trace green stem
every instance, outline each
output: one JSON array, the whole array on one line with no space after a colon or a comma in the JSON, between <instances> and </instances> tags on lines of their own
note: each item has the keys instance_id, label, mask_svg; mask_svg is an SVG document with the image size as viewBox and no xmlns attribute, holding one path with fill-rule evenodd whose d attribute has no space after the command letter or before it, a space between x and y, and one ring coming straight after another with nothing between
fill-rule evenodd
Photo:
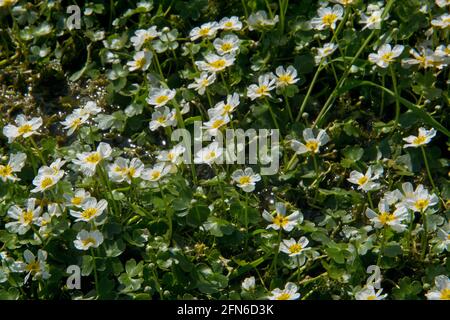
<instances>
[{"instance_id":1,"label":"green stem","mask_svg":"<svg viewBox=\"0 0 450 320\"><path fill-rule=\"evenodd\" d=\"M46 165L46 162L42 154L33 137L31 136L30 135L29 139L31 143L43 165Z\"/></svg>"},{"instance_id":2,"label":"green stem","mask_svg":"<svg viewBox=\"0 0 450 320\"><path fill-rule=\"evenodd\" d=\"M168 205L166 197L162 186L160 182L158 180L158 185L161 193L168 218L167 220L168 222L168 227L169 227L167 235L167 239L169 242L170 243L172 238L173 230L172 212L171 211Z\"/></svg>"},{"instance_id":3,"label":"green stem","mask_svg":"<svg viewBox=\"0 0 450 320\"><path fill-rule=\"evenodd\" d=\"M428 176L429 179L434 191L436 191L437 190L433 179L431 173L429 166L428 160L427 157L425 150L423 146L421 146L422 156L423 154L424 161Z\"/></svg>"},{"instance_id":4,"label":"green stem","mask_svg":"<svg viewBox=\"0 0 450 320\"><path fill-rule=\"evenodd\" d=\"M367 194L368 199L369 203L371 209L374 210L374 207L371 195L371 191L368 191Z\"/></svg>"},{"instance_id":5,"label":"green stem","mask_svg":"<svg viewBox=\"0 0 450 320\"><path fill-rule=\"evenodd\" d=\"M393 67L391 66L393 65L389 66L390 71L394 89L396 105L395 118L395 123L394 127L397 127L398 125L400 113L400 106L399 95L397 85L397 81L395 73Z\"/></svg>"},{"instance_id":6,"label":"green stem","mask_svg":"<svg viewBox=\"0 0 450 320\"><path fill-rule=\"evenodd\" d=\"M318 68L311 82L306 94L300 107L299 112L295 120L296 120L297 123L300 119L306 106L308 100L310 96L314 86L317 80L319 74L322 69L322 65L325 59L322 59L319 64Z\"/></svg>"},{"instance_id":7,"label":"green stem","mask_svg":"<svg viewBox=\"0 0 450 320\"><path fill-rule=\"evenodd\" d=\"M383 228L382 236L382 240L378 257L376 265L379 266L380 264L384 249L386 240L386 234L387 228L385 225Z\"/></svg>"},{"instance_id":8,"label":"green stem","mask_svg":"<svg viewBox=\"0 0 450 320\"><path fill-rule=\"evenodd\" d=\"M288 98L285 92L283 92L284 99L285 101L286 107L288 111L289 116L291 120L291 122L294 122L294 120L291 108L289 102Z\"/></svg>"},{"instance_id":9,"label":"green stem","mask_svg":"<svg viewBox=\"0 0 450 320\"><path fill-rule=\"evenodd\" d=\"M422 261L426 255L428 244L428 225L426 211L423 211L422 209L421 214L423 221L423 229L424 227L422 238L422 251L421 255Z\"/></svg>"},{"instance_id":10,"label":"green stem","mask_svg":"<svg viewBox=\"0 0 450 320\"><path fill-rule=\"evenodd\" d=\"M94 274L95 286L97 298L99 295L99 285L97 269L95 260L95 256L93 248L91 246L90 250L93 261L93 268Z\"/></svg>"}]
</instances>

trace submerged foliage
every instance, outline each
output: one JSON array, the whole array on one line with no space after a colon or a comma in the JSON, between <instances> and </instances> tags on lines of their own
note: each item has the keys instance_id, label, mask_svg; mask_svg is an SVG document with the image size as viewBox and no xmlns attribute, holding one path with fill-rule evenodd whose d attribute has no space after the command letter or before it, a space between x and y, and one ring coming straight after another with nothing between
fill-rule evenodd
<instances>
[{"instance_id":1,"label":"submerged foliage","mask_svg":"<svg viewBox=\"0 0 450 320\"><path fill-rule=\"evenodd\" d=\"M372 1L352 0L316 1L261 0L241 1L96 1L80 3L80 25L66 9L74 3L60 0L48 1L0 0L0 255L0 299L450 299L448 250L450 245L448 144L449 102L450 27L449 0ZM182 160L188 148L170 138L176 128L193 131L196 121L201 121L203 136L212 138L228 129L279 129L280 145L269 151L280 159L277 174L263 175L263 163L221 164L216 161L227 153L215 140L192 155L192 164ZM81 267L80 287L71 287L72 265Z\"/></svg>"}]
</instances>

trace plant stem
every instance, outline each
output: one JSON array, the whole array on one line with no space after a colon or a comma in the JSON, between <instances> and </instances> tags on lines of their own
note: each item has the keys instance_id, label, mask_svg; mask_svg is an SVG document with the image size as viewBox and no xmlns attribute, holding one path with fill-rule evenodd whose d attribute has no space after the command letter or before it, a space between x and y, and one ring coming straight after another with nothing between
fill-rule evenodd
<instances>
[{"instance_id":1,"label":"plant stem","mask_svg":"<svg viewBox=\"0 0 450 320\"><path fill-rule=\"evenodd\" d=\"M288 98L285 92L283 92L283 94L287 110L288 110L288 112L291 122L294 122L294 120L291 108L289 102Z\"/></svg>"},{"instance_id":2,"label":"plant stem","mask_svg":"<svg viewBox=\"0 0 450 320\"><path fill-rule=\"evenodd\" d=\"M385 225L383 228L382 236L382 240L378 257L376 265L379 266L380 264L384 249L386 240L386 234L387 228Z\"/></svg>"},{"instance_id":3,"label":"plant stem","mask_svg":"<svg viewBox=\"0 0 450 320\"><path fill-rule=\"evenodd\" d=\"M422 249L421 256L422 260L424 259L427 251L428 243L428 225L426 211L422 210L421 209L421 214L423 221L423 225L424 231L423 229L422 244Z\"/></svg>"},{"instance_id":4,"label":"plant stem","mask_svg":"<svg viewBox=\"0 0 450 320\"><path fill-rule=\"evenodd\" d=\"M97 270L95 259L95 256L93 248L91 246L90 250L93 261L93 270L94 272L95 286L97 298L99 295L99 284Z\"/></svg>"},{"instance_id":5,"label":"plant stem","mask_svg":"<svg viewBox=\"0 0 450 320\"><path fill-rule=\"evenodd\" d=\"M319 64L318 68L311 82L306 94L300 107L299 112L295 120L298 122L299 121L304 110L306 106L308 100L310 96L316 81L320 72L323 68L322 67L323 61L326 59L322 59Z\"/></svg>"},{"instance_id":6,"label":"plant stem","mask_svg":"<svg viewBox=\"0 0 450 320\"><path fill-rule=\"evenodd\" d=\"M34 149L35 149L37 154L43 165L46 165L46 162L42 154L33 137L31 136L30 135L29 139L31 143L32 144Z\"/></svg>"},{"instance_id":7,"label":"plant stem","mask_svg":"<svg viewBox=\"0 0 450 320\"><path fill-rule=\"evenodd\" d=\"M400 106L399 95L397 85L397 81L395 73L393 68L392 65L389 67L393 84L395 96L396 105L395 118L395 125L393 126L397 127L398 125L400 113Z\"/></svg>"},{"instance_id":8,"label":"plant stem","mask_svg":"<svg viewBox=\"0 0 450 320\"><path fill-rule=\"evenodd\" d=\"M423 146L421 146L422 156L423 154L424 161L428 176L429 179L434 191L436 191L437 190L433 179L431 173L429 166L428 160L427 157L425 150Z\"/></svg>"},{"instance_id":9,"label":"plant stem","mask_svg":"<svg viewBox=\"0 0 450 320\"><path fill-rule=\"evenodd\" d=\"M167 239L169 242L170 243L172 238L173 230L172 212L171 211L168 205L165 194L163 190L163 188L159 180L158 183L158 184L163 200L167 215L168 215L168 225L169 229L167 235Z\"/></svg>"},{"instance_id":10,"label":"plant stem","mask_svg":"<svg viewBox=\"0 0 450 320\"><path fill-rule=\"evenodd\" d=\"M368 191L367 194L368 199L369 203L371 209L374 210L374 207L371 195L371 191Z\"/></svg>"}]
</instances>

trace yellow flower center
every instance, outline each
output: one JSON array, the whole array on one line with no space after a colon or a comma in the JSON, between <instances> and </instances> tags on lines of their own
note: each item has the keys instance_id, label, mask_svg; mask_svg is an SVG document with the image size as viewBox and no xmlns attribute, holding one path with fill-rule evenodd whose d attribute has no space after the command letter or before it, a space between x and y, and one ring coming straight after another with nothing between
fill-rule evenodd
<instances>
[{"instance_id":1,"label":"yellow flower center","mask_svg":"<svg viewBox=\"0 0 450 320\"><path fill-rule=\"evenodd\" d=\"M157 104L161 104L167 102L169 99L170 98L166 95L160 95L162 96L158 96L155 100L155 101Z\"/></svg>"},{"instance_id":2,"label":"yellow flower center","mask_svg":"<svg viewBox=\"0 0 450 320\"><path fill-rule=\"evenodd\" d=\"M280 83L281 82L285 84L289 84L293 80L291 75L287 74L280 75L278 79Z\"/></svg>"},{"instance_id":3,"label":"yellow flower center","mask_svg":"<svg viewBox=\"0 0 450 320\"><path fill-rule=\"evenodd\" d=\"M385 225L394 220L396 220L395 219L394 215L387 212L383 212L379 215L379 219L382 224Z\"/></svg>"},{"instance_id":4,"label":"yellow flower center","mask_svg":"<svg viewBox=\"0 0 450 320\"><path fill-rule=\"evenodd\" d=\"M447 24L450 23L450 17L446 17L448 18L444 18L443 21L443 22Z\"/></svg>"},{"instance_id":5,"label":"yellow flower center","mask_svg":"<svg viewBox=\"0 0 450 320\"><path fill-rule=\"evenodd\" d=\"M450 288L446 288L441 291L440 296L441 300L450 300Z\"/></svg>"},{"instance_id":6,"label":"yellow flower center","mask_svg":"<svg viewBox=\"0 0 450 320\"><path fill-rule=\"evenodd\" d=\"M248 176L241 176L239 179L239 184L246 185L251 183L251 178Z\"/></svg>"},{"instance_id":7,"label":"yellow flower center","mask_svg":"<svg viewBox=\"0 0 450 320\"><path fill-rule=\"evenodd\" d=\"M98 210L97 208L89 208L85 210L81 213L81 215L84 219L89 220L94 216L97 214Z\"/></svg>"},{"instance_id":8,"label":"yellow flower center","mask_svg":"<svg viewBox=\"0 0 450 320\"><path fill-rule=\"evenodd\" d=\"M19 134L22 135L27 133L32 132L32 126L29 124L25 124L21 126L18 129Z\"/></svg>"},{"instance_id":9,"label":"yellow flower center","mask_svg":"<svg viewBox=\"0 0 450 320\"><path fill-rule=\"evenodd\" d=\"M362 186L363 185L368 181L368 178L365 176L364 176L357 180L358 185Z\"/></svg>"},{"instance_id":10,"label":"yellow flower center","mask_svg":"<svg viewBox=\"0 0 450 320\"><path fill-rule=\"evenodd\" d=\"M367 300L376 300L376 296L374 295L369 295L368 297L367 295Z\"/></svg>"},{"instance_id":11,"label":"yellow flower center","mask_svg":"<svg viewBox=\"0 0 450 320\"><path fill-rule=\"evenodd\" d=\"M159 123L165 123L166 119L166 117L164 116L159 117L157 120Z\"/></svg>"},{"instance_id":12,"label":"yellow flower center","mask_svg":"<svg viewBox=\"0 0 450 320\"><path fill-rule=\"evenodd\" d=\"M76 128L81 124L81 120L80 118L76 118L72 123L71 126L72 128Z\"/></svg>"},{"instance_id":13,"label":"yellow flower center","mask_svg":"<svg viewBox=\"0 0 450 320\"><path fill-rule=\"evenodd\" d=\"M391 52L387 52L389 53L386 53L381 56L381 60L388 63L389 61L390 63L393 59L393 53Z\"/></svg>"},{"instance_id":14,"label":"yellow flower center","mask_svg":"<svg viewBox=\"0 0 450 320\"><path fill-rule=\"evenodd\" d=\"M337 15L333 13L329 13L331 14L327 14L322 17L322 21L324 25L330 26L336 21L337 17Z\"/></svg>"},{"instance_id":15,"label":"yellow flower center","mask_svg":"<svg viewBox=\"0 0 450 320\"><path fill-rule=\"evenodd\" d=\"M222 69L225 67L226 61L224 59L220 59L209 63L209 67L210 66L215 69Z\"/></svg>"},{"instance_id":16,"label":"yellow flower center","mask_svg":"<svg viewBox=\"0 0 450 320\"><path fill-rule=\"evenodd\" d=\"M161 172L159 171L153 171L151 174L151 180L158 180L156 179L160 178L161 174Z\"/></svg>"},{"instance_id":17,"label":"yellow flower center","mask_svg":"<svg viewBox=\"0 0 450 320\"><path fill-rule=\"evenodd\" d=\"M419 210L423 210L427 208L429 204L429 200L427 199L420 199L415 202L415 205Z\"/></svg>"},{"instance_id":18,"label":"yellow flower center","mask_svg":"<svg viewBox=\"0 0 450 320\"><path fill-rule=\"evenodd\" d=\"M145 57L141 57L143 58L140 58L135 61L135 65L138 69L142 69L145 65L146 64L146 60Z\"/></svg>"},{"instance_id":19,"label":"yellow flower center","mask_svg":"<svg viewBox=\"0 0 450 320\"><path fill-rule=\"evenodd\" d=\"M26 270L29 272L35 273L39 271L40 269L40 265L38 261L34 261L32 262L28 264L27 263Z\"/></svg>"},{"instance_id":20,"label":"yellow flower center","mask_svg":"<svg viewBox=\"0 0 450 320\"><path fill-rule=\"evenodd\" d=\"M32 211L28 210L27 211L23 211L22 214L23 220L23 224L28 225L32 223L34 216Z\"/></svg>"},{"instance_id":21,"label":"yellow flower center","mask_svg":"<svg viewBox=\"0 0 450 320\"><path fill-rule=\"evenodd\" d=\"M319 148L319 145L317 141L311 140L307 142L306 143L306 148L310 151L314 153L317 153Z\"/></svg>"},{"instance_id":22,"label":"yellow flower center","mask_svg":"<svg viewBox=\"0 0 450 320\"><path fill-rule=\"evenodd\" d=\"M280 227L283 227L287 225L289 221L286 217L279 214L275 217L274 216L273 223L276 225Z\"/></svg>"},{"instance_id":23,"label":"yellow flower center","mask_svg":"<svg viewBox=\"0 0 450 320\"><path fill-rule=\"evenodd\" d=\"M127 171L127 175L131 178L132 177L136 174L136 169L134 167L130 167Z\"/></svg>"},{"instance_id":24,"label":"yellow flower center","mask_svg":"<svg viewBox=\"0 0 450 320\"><path fill-rule=\"evenodd\" d=\"M256 89L256 93L260 95L263 95L267 93L268 91L268 87L266 85L262 85Z\"/></svg>"},{"instance_id":25,"label":"yellow flower center","mask_svg":"<svg viewBox=\"0 0 450 320\"><path fill-rule=\"evenodd\" d=\"M45 189L53 185L54 182L52 178L51 177L48 177L44 178L41 182L41 188L44 189Z\"/></svg>"},{"instance_id":26,"label":"yellow flower center","mask_svg":"<svg viewBox=\"0 0 450 320\"><path fill-rule=\"evenodd\" d=\"M94 245L96 244L96 240L94 238L90 237L87 238L82 240L81 241L84 247L85 245L85 247L88 246L90 244Z\"/></svg>"},{"instance_id":27,"label":"yellow flower center","mask_svg":"<svg viewBox=\"0 0 450 320\"><path fill-rule=\"evenodd\" d=\"M175 157L174 153L170 152L169 152L167 156L168 160L172 161L172 159L173 161Z\"/></svg>"},{"instance_id":28,"label":"yellow flower center","mask_svg":"<svg viewBox=\"0 0 450 320\"><path fill-rule=\"evenodd\" d=\"M221 119L218 119L214 121L212 125L212 128L215 129L216 129L222 126L225 122L225 121Z\"/></svg>"},{"instance_id":29,"label":"yellow flower center","mask_svg":"<svg viewBox=\"0 0 450 320\"><path fill-rule=\"evenodd\" d=\"M203 37L208 35L210 31L210 28L208 27L204 27L206 28L201 28L199 31L199 35Z\"/></svg>"},{"instance_id":30,"label":"yellow flower center","mask_svg":"<svg viewBox=\"0 0 450 320\"><path fill-rule=\"evenodd\" d=\"M223 114L228 113L231 111L232 107L230 104L227 104L223 106Z\"/></svg>"},{"instance_id":31,"label":"yellow flower center","mask_svg":"<svg viewBox=\"0 0 450 320\"><path fill-rule=\"evenodd\" d=\"M208 79L204 79L201 81L201 85L204 87L208 86L209 84L209 80Z\"/></svg>"},{"instance_id":32,"label":"yellow flower center","mask_svg":"<svg viewBox=\"0 0 450 320\"><path fill-rule=\"evenodd\" d=\"M12 175L13 170L11 166L7 165L6 166L0 165L0 176L4 177L8 177Z\"/></svg>"},{"instance_id":33,"label":"yellow flower center","mask_svg":"<svg viewBox=\"0 0 450 320\"><path fill-rule=\"evenodd\" d=\"M284 293L280 294L280 295L276 297L276 300L289 300L291 298L291 294L289 293Z\"/></svg>"},{"instance_id":34,"label":"yellow flower center","mask_svg":"<svg viewBox=\"0 0 450 320\"><path fill-rule=\"evenodd\" d=\"M301 252L301 251L303 248L300 244L296 243L292 245L289 248L289 250L292 254Z\"/></svg>"},{"instance_id":35,"label":"yellow flower center","mask_svg":"<svg viewBox=\"0 0 450 320\"><path fill-rule=\"evenodd\" d=\"M215 151L211 151L207 154L206 159L207 160L214 159L216 156L217 155Z\"/></svg>"},{"instance_id":36,"label":"yellow flower center","mask_svg":"<svg viewBox=\"0 0 450 320\"><path fill-rule=\"evenodd\" d=\"M425 143L426 139L426 138L427 137L420 135L413 140L413 144L417 145L421 145Z\"/></svg>"},{"instance_id":37,"label":"yellow flower center","mask_svg":"<svg viewBox=\"0 0 450 320\"><path fill-rule=\"evenodd\" d=\"M97 164L101 159L101 157L99 153L97 152L93 153L92 153L86 157L85 161L88 163L93 164Z\"/></svg>"},{"instance_id":38,"label":"yellow flower center","mask_svg":"<svg viewBox=\"0 0 450 320\"><path fill-rule=\"evenodd\" d=\"M230 21L228 21L223 25L227 28L232 28L233 27L233 23Z\"/></svg>"},{"instance_id":39,"label":"yellow flower center","mask_svg":"<svg viewBox=\"0 0 450 320\"><path fill-rule=\"evenodd\" d=\"M230 51L233 47L234 46L230 43L226 42L227 43L223 43L221 46L222 51L226 52Z\"/></svg>"}]
</instances>

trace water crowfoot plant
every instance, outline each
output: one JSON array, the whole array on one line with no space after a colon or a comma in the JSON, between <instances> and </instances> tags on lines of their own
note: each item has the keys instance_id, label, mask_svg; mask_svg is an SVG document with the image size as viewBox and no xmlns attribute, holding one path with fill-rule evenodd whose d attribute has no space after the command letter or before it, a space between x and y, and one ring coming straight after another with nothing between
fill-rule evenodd
<instances>
[{"instance_id":1,"label":"water crowfoot plant","mask_svg":"<svg viewBox=\"0 0 450 320\"><path fill-rule=\"evenodd\" d=\"M135 3L120 1L79 3L80 23L70 24L65 1L33 1L0 1L0 143L0 299L193 299L356 300L449 299L449 218L450 196L448 147L449 129L449 74L450 54L448 12L449 0L397 1L324 0L174 1L146 0ZM79 270L79 289L68 285L68 270Z\"/></svg>"}]
</instances>

